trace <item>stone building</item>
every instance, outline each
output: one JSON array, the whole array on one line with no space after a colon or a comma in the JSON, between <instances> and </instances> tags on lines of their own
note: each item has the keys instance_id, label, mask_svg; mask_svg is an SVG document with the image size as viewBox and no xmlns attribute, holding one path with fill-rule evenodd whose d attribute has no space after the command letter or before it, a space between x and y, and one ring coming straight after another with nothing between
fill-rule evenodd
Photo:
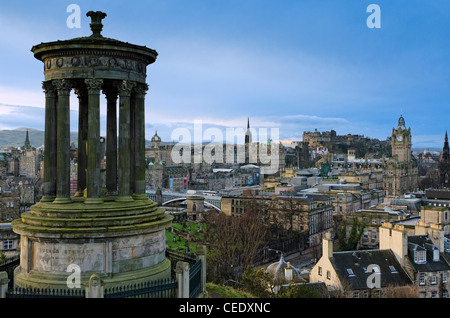
<instances>
[{"instance_id":1,"label":"stone building","mask_svg":"<svg viewBox=\"0 0 450 318\"><path fill-rule=\"evenodd\" d=\"M31 145L29 138L28 130L26 131L26 137L22 153L20 154L19 161L19 175L24 177L35 178L39 176L39 166L40 168L39 152L34 148Z\"/></svg>"},{"instance_id":2,"label":"stone building","mask_svg":"<svg viewBox=\"0 0 450 318\"><path fill-rule=\"evenodd\" d=\"M333 241L330 235L326 235L323 239L322 244L322 256L314 266L310 273L310 282L322 282L326 284L331 295L349 298L358 298L383 297L387 289L394 285L397 288L412 285L411 279L408 276L391 249L387 249L335 252L333 246Z\"/></svg>"},{"instance_id":3,"label":"stone building","mask_svg":"<svg viewBox=\"0 0 450 318\"><path fill-rule=\"evenodd\" d=\"M446 131L444 144L442 153L439 159L438 170L439 168L439 179L440 187L445 188L449 187L450 183L450 153L449 155L450 150L449 145L447 132Z\"/></svg>"},{"instance_id":4,"label":"stone building","mask_svg":"<svg viewBox=\"0 0 450 318\"><path fill-rule=\"evenodd\" d=\"M19 218L21 213L20 204L20 189L16 188L10 189L6 189L3 186L0 195L0 222L10 222L14 219Z\"/></svg>"},{"instance_id":5,"label":"stone building","mask_svg":"<svg viewBox=\"0 0 450 318\"><path fill-rule=\"evenodd\" d=\"M19 257L20 251L19 246L20 240L20 236L13 232L12 224L8 223L0 223L0 255L3 254L7 260L8 259ZM0 266L1 264L1 258L0 260Z\"/></svg>"},{"instance_id":6,"label":"stone building","mask_svg":"<svg viewBox=\"0 0 450 318\"><path fill-rule=\"evenodd\" d=\"M422 204L420 212L420 220L425 224L434 224L442 226L443 230L446 235L450 233L450 190L436 189L434 190L427 190L425 193L425 198L422 198Z\"/></svg>"},{"instance_id":7,"label":"stone building","mask_svg":"<svg viewBox=\"0 0 450 318\"><path fill-rule=\"evenodd\" d=\"M311 246L319 244L322 237L326 232L331 230L333 225L333 208L329 199L325 200L316 200L306 197L275 195L267 193L263 193L258 190L244 190L242 195L223 195L221 205L222 211L225 215L238 217L243 214L249 209L257 209L267 223L291 232L307 234Z\"/></svg>"},{"instance_id":8,"label":"stone building","mask_svg":"<svg viewBox=\"0 0 450 318\"><path fill-rule=\"evenodd\" d=\"M383 189L386 199L389 200L402 196L406 193L416 191L418 187L418 170L417 163L411 152L411 148L412 144L411 139L411 128L406 129L404 117L400 116L397 128L393 128L391 138L392 156L384 165L383 169L384 173L383 180L384 185Z\"/></svg>"},{"instance_id":9,"label":"stone building","mask_svg":"<svg viewBox=\"0 0 450 318\"><path fill-rule=\"evenodd\" d=\"M392 249L396 257L407 273L418 290L420 298L448 298L448 293L450 286L450 280L447 278L450 273L450 247L448 238L445 236L441 226L432 224L428 225L422 222L416 225L415 235L408 235L403 226L397 226L387 223L380 227L380 249L387 248Z\"/></svg>"},{"instance_id":10,"label":"stone building","mask_svg":"<svg viewBox=\"0 0 450 318\"><path fill-rule=\"evenodd\" d=\"M187 208L186 215L188 220L196 221L202 219L205 208L204 206L205 198L202 196L188 196L186 199Z\"/></svg>"},{"instance_id":11,"label":"stone building","mask_svg":"<svg viewBox=\"0 0 450 318\"><path fill-rule=\"evenodd\" d=\"M379 245L379 228L385 223L395 223L401 220L405 221L415 217L401 209L394 210L386 206L384 208L379 206L373 208L361 209L354 212L347 213L344 218L346 226L347 237L350 235L353 219L356 218L359 225L365 224L362 235L358 245L358 249L376 249Z\"/></svg>"}]
</instances>

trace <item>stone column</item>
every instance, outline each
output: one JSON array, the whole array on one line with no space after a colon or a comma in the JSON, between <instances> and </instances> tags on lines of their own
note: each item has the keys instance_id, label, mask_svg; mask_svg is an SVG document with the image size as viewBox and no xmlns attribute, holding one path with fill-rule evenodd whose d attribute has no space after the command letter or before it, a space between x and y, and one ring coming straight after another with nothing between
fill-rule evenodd
<instances>
[{"instance_id":1,"label":"stone column","mask_svg":"<svg viewBox=\"0 0 450 318\"><path fill-rule=\"evenodd\" d=\"M86 298L104 298L104 283L101 279L97 274L92 274L88 282L88 285L85 290L86 292Z\"/></svg>"},{"instance_id":2,"label":"stone column","mask_svg":"<svg viewBox=\"0 0 450 318\"><path fill-rule=\"evenodd\" d=\"M130 174L131 168L130 125L130 101L132 88L135 86L135 82L123 80L118 87L119 91L119 149L118 180L119 184L117 201L122 202L126 202L133 201L130 190L130 181L131 183Z\"/></svg>"},{"instance_id":3,"label":"stone column","mask_svg":"<svg viewBox=\"0 0 450 318\"><path fill-rule=\"evenodd\" d=\"M111 86L104 88L103 92L106 96L107 102L107 127L106 150L106 187L109 195L117 195L117 103L118 93L117 88Z\"/></svg>"},{"instance_id":4,"label":"stone column","mask_svg":"<svg viewBox=\"0 0 450 318\"><path fill-rule=\"evenodd\" d=\"M78 152L77 187L77 193L74 195L77 197L82 197L86 188L86 180L87 158L87 151L86 147L88 131L88 93L86 89L82 88L75 89L75 92L78 97L79 101L79 114L78 137Z\"/></svg>"},{"instance_id":5,"label":"stone column","mask_svg":"<svg viewBox=\"0 0 450 318\"><path fill-rule=\"evenodd\" d=\"M100 181L100 133L100 91L104 81L101 79L84 79L88 90L88 128L87 151L88 156L86 181L87 196L84 204L99 204L104 202L100 197L100 188L101 186Z\"/></svg>"},{"instance_id":6,"label":"stone column","mask_svg":"<svg viewBox=\"0 0 450 318\"><path fill-rule=\"evenodd\" d=\"M55 88L51 82L43 82L43 87L45 94L45 124L44 169L44 181L43 179L44 191L41 202L51 202L55 199L56 193L56 170L57 160L56 127L56 113L57 93Z\"/></svg>"},{"instance_id":7,"label":"stone column","mask_svg":"<svg viewBox=\"0 0 450 318\"><path fill-rule=\"evenodd\" d=\"M207 251L207 247L204 245L198 245L196 250L197 260L201 260L202 261L201 274L201 289L202 293L206 293L206 269L207 262L206 264Z\"/></svg>"},{"instance_id":8,"label":"stone column","mask_svg":"<svg viewBox=\"0 0 450 318\"><path fill-rule=\"evenodd\" d=\"M57 168L56 175L57 179L56 186L56 199L52 202L59 204L71 203L72 201L70 197L70 94L73 84L71 81L64 79L53 81L58 93L56 134L57 142Z\"/></svg>"},{"instance_id":9,"label":"stone column","mask_svg":"<svg viewBox=\"0 0 450 318\"><path fill-rule=\"evenodd\" d=\"M149 200L145 193L145 95L148 88L148 84L140 84L135 88L134 123L134 167L135 165L134 174L134 191L133 198L137 200Z\"/></svg>"},{"instance_id":10,"label":"stone column","mask_svg":"<svg viewBox=\"0 0 450 318\"><path fill-rule=\"evenodd\" d=\"M6 298L6 294L8 290L8 286L9 280L7 273L8 272L2 271L4 272L0 272L0 298Z\"/></svg>"},{"instance_id":11,"label":"stone column","mask_svg":"<svg viewBox=\"0 0 450 318\"><path fill-rule=\"evenodd\" d=\"M177 298L189 298L189 270L190 272L189 264L186 262L178 261L180 262L177 262L175 271L176 273L176 279L178 284L177 293Z\"/></svg>"}]
</instances>

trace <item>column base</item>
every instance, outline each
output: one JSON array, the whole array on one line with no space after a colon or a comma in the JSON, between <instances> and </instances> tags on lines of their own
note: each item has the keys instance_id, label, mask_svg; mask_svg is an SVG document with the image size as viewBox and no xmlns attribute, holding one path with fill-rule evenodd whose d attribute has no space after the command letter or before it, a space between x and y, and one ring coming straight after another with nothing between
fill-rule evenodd
<instances>
[{"instance_id":1,"label":"column base","mask_svg":"<svg viewBox=\"0 0 450 318\"><path fill-rule=\"evenodd\" d=\"M118 196L115 200L115 201L120 202L133 202L134 200L132 196L128 195L126 196Z\"/></svg>"},{"instance_id":2,"label":"column base","mask_svg":"<svg viewBox=\"0 0 450 318\"><path fill-rule=\"evenodd\" d=\"M85 204L102 204L105 202L100 198L86 198L84 201Z\"/></svg>"},{"instance_id":3,"label":"column base","mask_svg":"<svg viewBox=\"0 0 450 318\"><path fill-rule=\"evenodd\" d=\"M56 197L54 201L52 202L55 204L68 204L73 202L70 197Z\"/></svg>"},{"instance_id":4,"label":"column base","mask_svg":"<svg viewBox=\"0 0 450 318\"><path fill-rule=\"evenodd\" d=\"M149 200L148 196L147 195L143 193L138 193L140 194L133 194L132 197L134 200Z\"/></svg>"},{"instance_id":5,"label":"column base","mask_svg":"<svg viewBox=\"0 0 450 318\"><path fill-rule=\"evenodd\" d=\"M40 202L53 202L55 200L55 196L49 195L45 195L41 198Z\"/></svg>"}]
</instances>

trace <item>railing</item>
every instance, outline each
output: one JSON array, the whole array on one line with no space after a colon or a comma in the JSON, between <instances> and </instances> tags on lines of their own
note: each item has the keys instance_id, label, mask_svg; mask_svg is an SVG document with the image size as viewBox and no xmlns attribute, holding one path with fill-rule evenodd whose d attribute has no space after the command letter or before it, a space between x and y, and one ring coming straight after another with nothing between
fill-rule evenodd
<instances>
[{"instance_id":1,"label":"railing","mask_svg":"<svg viewBox=\"0 0 450 318\"><path fill-rule=\"evenodd\" d=\"M59 289L61 290L55 289L51 289L29 288L19 288L18 287L9 289L6 293L6 298L85 298L85 289Z\"/></svg>"},{"instance_id":2,"label":"railing","mask_svg":"<svg viewBox=\"0 0 450 318\"><path fill-rule=\"evenodd\" d=\"M175 278L169 278L160 280L139 283L125 286L121 286L109 288L105 289L104 298L175 298L176 296L177 283Z\"/></svg>"},{"instance_id":3,"label":"railing","mask_svg":"<svg viewBox=\"0 0 450 318\"><path fill-rule=\"evenodd\" d=\"M190 269L189 274L189 298L196 298L200 295L201 291L201 274L202 262L200 258Z\"/></svg>"},{"instance_id":4,"label":"railing","mask_svg":"<svg viewBox=\"0 0 450 318\"><path fill-rule=\"evenodd\" d=\"M0 298L178 298L198 298L206 289L206 246L197 246L197 263L192 257L192 255L185 255L184 259L181 255L176 255L184 261L177 261L176 272L174 277L152 281L147 281L139 283L105 288L104 283L98 274L92 274L86 285L81 288L73 289L29 288L8 288L8 283L9 279L6 272L0 272Z\"/></svg>"}]
</instances>

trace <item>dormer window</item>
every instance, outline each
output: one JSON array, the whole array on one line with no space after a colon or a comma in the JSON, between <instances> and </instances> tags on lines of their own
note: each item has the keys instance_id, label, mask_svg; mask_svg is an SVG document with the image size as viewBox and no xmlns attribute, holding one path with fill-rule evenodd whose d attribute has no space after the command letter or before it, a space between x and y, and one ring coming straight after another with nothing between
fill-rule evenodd
<instances>
[{"instance_id":1,"label":"dormer window","mask_svg":"<svg viewBox=\"0 0 450 318\"><path fill-rule=\"evenodd\" d=\"M450 241L449 239L445 237L444 240L445 238L444 244L445 250L446 252L450 252Z\"/></svg>"},{"instance_id":2,"label":"dormer window","mask_svg":"<svg viewBox=\"0 0 450 318\"><path fill-rule=\"evenodd\" d=\"M425 263L426 263L426 255L425 250L417 250L417 248L414 252L414 262L418 264Z\"/></svg>"},{"instance_id":3,"label":"dormer window","mask_svg":"<svg viewBox=\"0 0 450 318\"><path fill-rule=\"evenodd\" d=\"M394 266L392 265L390 265L389 268L392 274L393 273L394 275L394 273L398 273Z\"/></svg>"},{"instance_id":4,"label":"dormer window","mask_svg":"<svg viewBox=\"0 0 450 318\"><path fill-rule=\"evenodd\" d=\"M438 248L434 248L433 251L433 261L439 261L440 257L440 252Z\"/></svg>"},{"instance_id":5,"label":"dormer window","mask_svg":"<svg viewBox=\"0 0 450 318\"><path fill-rule=\"evenodd\" d=\"M347 271L347 272L350 278L351 277L355 276L355 275L352 269L348 268Z\"/></svg>"}]
</instances>

